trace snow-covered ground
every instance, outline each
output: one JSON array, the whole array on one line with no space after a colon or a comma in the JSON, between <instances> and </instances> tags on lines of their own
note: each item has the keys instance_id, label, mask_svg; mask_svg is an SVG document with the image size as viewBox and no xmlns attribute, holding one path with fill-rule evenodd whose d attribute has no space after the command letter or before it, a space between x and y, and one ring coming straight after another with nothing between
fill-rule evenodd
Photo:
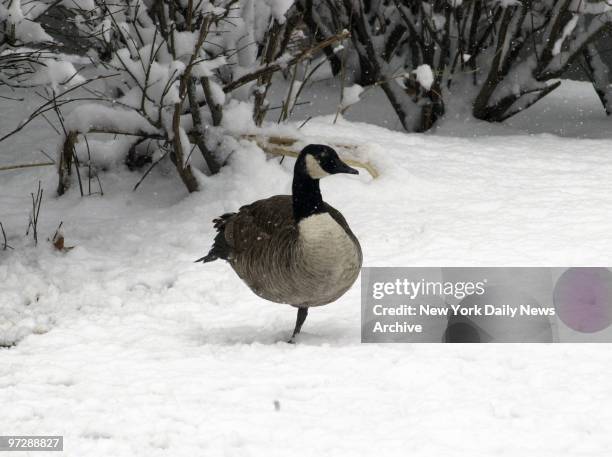
<instances>
[{"instance_id":1,"label":"snow-covered ground","mask_svg":"<svg viewBox=\"0 0 612 457\"><path fill-rule=\"evenodd\" d=\"M14 251L0 251L0 343L14 347L0 349L0 434L62 434L67 456L372 456L604 456L612 446L612 356L608 345L360 345L359 282L339 302L312 310L297 345L285 344L295 318L295 309L259 300L222 262L203 265L192 262L208 250L213 236L211 218L261 197L290 192L292 160L267 159L261 151L246 143L219 175L207 180L203 191L188 196L171 168L155 170L136 192L130 191L141 175L124 170L101 175L105 196L79 197L74 187L66 197L55 198L56 176L52 167L0 173L0 217ZM612 248L612 128L588 84L568 82L541 103L502 126L455 119L446 120L435 133L410 135L357 121L368 120L395 128L387 109L372 92L334 125L332 115L313 118L301 130L313 142L356 143L381 172L381 178L337 176L322 181L324 198L343 212L363 245L365 266L522 266L609 265ZM58 138L42 119L0 146L0 165L48 160L37 151L54 152ZM45 191L39 222L39 247L23 236L27 226L30 198L40 180ZM28 98L23 104L0 99L0 134L17 123L36 103ZM47 241L62 220L69 253L58 253ZM309 109L331 113L332 96Z\"/></svg>"}]
</instances>

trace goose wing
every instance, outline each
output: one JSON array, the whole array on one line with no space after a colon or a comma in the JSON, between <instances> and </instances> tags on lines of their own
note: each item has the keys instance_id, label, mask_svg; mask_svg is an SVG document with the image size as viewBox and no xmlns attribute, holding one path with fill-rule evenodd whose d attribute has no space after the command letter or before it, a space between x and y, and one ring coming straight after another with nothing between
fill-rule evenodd
<instances>
[{"instance_id":1,"label":"goose wing","mask_svg":"<svg viewBox=\"0 0 612 457\"><path fill-rule=\"evenodd\" d=\"M261 241L267 241L282 234L297 233L293 216L292 197L288 195L278 195L249 204L241 207L237 213L230 218L226 224L224 232L225 238L228 244L236 254L247 251L254 246L262 244Z\"/></svg>"},{"instance_id":2,"label":"goose wing","mask_svg":"<svg viewBox=\"0 0 612 457\"><path fill-rule=\"evenodd\" d=\"M288 195L278 195L243 206L231 218L228 222L225 229L225 237L229 245L237 252L246 250L258 241L266 240L281 234L294 233L297 237L297 228L294 219L292 197ZM348 234L358 245L357 240L343 215L331 205L324 203L326 209L330 215Z\"/></svg>"}]
</instances>

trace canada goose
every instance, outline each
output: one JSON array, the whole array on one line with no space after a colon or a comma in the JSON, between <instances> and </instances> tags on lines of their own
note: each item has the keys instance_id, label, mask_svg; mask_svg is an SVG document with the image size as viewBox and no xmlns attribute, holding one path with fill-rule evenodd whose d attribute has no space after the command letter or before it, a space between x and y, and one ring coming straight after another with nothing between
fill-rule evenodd
<instances>
[{"instance_id":1,"label":"canada goose","mask_svg":"<svg viewBox=\"0 0 612 457\"><path fill-rule=\"evenodd\" d=\"M218 231L212 247L206 256L196 261L210 262L220 258L228 261L237 274L258 296L274 302L292 305L298 308L296 323L290 342L299 333L308 313L308 307L325 305L334 301L344 294L356 280L362 264L362 254L360 244L340 212L322 200L319 184L321 178L338 173L359 174L356 170L342 162L333 148L324 145L310 144L303 149L296 160L291 195L278 195L241 207L237 213L227 213L214 220L214 228Z\"/></svg>"}]
</instances>

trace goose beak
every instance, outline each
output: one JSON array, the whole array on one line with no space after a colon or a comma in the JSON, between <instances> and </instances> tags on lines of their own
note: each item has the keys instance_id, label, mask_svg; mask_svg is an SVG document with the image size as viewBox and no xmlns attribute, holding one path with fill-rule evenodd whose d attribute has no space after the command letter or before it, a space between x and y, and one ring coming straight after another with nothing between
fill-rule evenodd
<instances>
[{"instance_id":1,"label":"goose beak","mask_svg":"<svg viewBox=\"0 0 612 457\"><path fill-rule=\"evenodd\" d=\"M334 169L334 173L358 174L359 174L358 170L355 169L349 166L345 163L340 160L338 160L335 165Z\"/></svg>"}]
</instances>

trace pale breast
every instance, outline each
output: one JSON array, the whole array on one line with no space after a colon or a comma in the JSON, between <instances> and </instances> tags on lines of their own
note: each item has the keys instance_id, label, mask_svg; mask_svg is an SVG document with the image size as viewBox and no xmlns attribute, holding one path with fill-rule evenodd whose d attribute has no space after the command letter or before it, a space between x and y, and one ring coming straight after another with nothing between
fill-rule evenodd
<instances>
[{"instance_id":1,"label":"pale breast","mask_svg":"<svg viewBox=\"0 0 612 457\"><path fill-rule=\"evenodd\" d=\"M361 266L361 253L360 248L356 242L338 222L328 213L322 213L311 216L300 221L298 227L301 252L301 262L305 275L309 276L318 302L326 302L333 301L345 292L353 284L357 277Z\"/></svg>"}]
</instances>

